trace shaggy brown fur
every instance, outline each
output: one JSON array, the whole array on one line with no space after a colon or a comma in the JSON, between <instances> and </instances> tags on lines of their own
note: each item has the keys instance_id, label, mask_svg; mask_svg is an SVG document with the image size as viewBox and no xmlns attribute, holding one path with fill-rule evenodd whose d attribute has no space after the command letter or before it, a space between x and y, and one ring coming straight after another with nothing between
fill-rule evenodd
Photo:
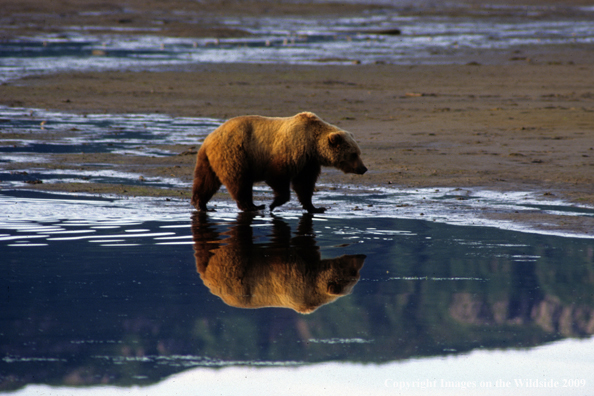
<instances>
[{"instance_id":1,"label":"shaggy brown fur","mask_svg":"<svg viewBox=\"0 0 594 396\"><path fill-rule=\"evenodd\" d=\"M291 185L304 209L311 213L322 213L325 208L315 208L312 203L314 188L322 166L333 166L347 173L364 174L367 170L360 157L361 151L350 133L325 122L312 113L304 112L288 118L273 118L258 116L241 116L229 120L207 136L198 153L194 177L192 204L199 210L206 211L206 205L223 183L240 209L244 211L262 210L265 205L257 206L253 203L252 187L255 182L264 181L272 188L275 194L270 210L289 201Z\"/></svg>"}]
</instances>

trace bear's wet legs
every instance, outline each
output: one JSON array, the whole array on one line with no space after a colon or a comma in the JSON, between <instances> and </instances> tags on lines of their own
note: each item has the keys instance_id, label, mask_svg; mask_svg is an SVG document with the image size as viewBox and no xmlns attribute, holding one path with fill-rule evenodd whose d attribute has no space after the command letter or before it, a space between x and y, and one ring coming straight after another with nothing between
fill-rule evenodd
<instances>
[{"instance_id":1,"label":"bear's wet legs","mask_svg":"<svg viewBox=\"0 0 594 396\"><path fill-rule=\"evenodd\" d=\"M197 162L194 173L193 191L191 203L197 209L203 211L207 210L206 204L218 190L221 186L221 182L212 169L208 159L204 151L200 150L197 156Z\"/></svg>"},{"instance_id":2,"label":"bear's wet legs","mask_svg":"<svg viewBox=\"0 0 594 396\"><path fill-rule=\"evenodd\" d=\"M311 213L321 213L325 212L325 208L321 207L319 208L313 207L312 200L316 182L321 170L321 166L318 164L312 164L305 167L292 181L292 187L304 209Z\"/></svg>"},{"instance_id":3,"label":"bear's wet legs","mask_svg":"<svg viewBox=\"0 0 594 396\"><path fill-rule=\"evenodd\" d=\"M269 180L268 179L266 183L273 189L275 196L273 201L270 206L270 210L271 212L277 207L282 205L290 200L290 183L288 178L281 178L279 179Z\"/></svg>"},{"instance_id":4,"label":"bear's wet legs","mask_svg":"<svg viewBox=\"0 0 594 396\"><path fill-rule=\"evenodd\" d=\"M253 194L252 190L253 186L253 182L251 179L243 178L242 179L228 183L224 183L231 196L236 202L239 209L243 211L253 211L265 209L265 205L261 205L257 206L253 203Z\"/></svg>"}]
</instances>

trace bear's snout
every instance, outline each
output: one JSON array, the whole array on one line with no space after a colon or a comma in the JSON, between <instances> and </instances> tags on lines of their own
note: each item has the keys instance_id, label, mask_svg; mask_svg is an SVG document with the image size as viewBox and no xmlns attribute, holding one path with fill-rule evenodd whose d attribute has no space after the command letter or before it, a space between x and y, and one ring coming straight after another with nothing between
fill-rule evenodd
<instances>
[{"instance_id":1,"label":"bear's snout","mask_svg":"<svg viewBox=\"0 0 594 396\"><path fill-rule=\"evenodd\" d=\"M366 166L365 166L360 158L357 158L357 160L354 164L354 173L357 174L361 175L365 173L368 170Z\"/></svg>"},{"instance_id":2,"label":"bear's snout","mask_svg":"<svg viewBox=\"0 0 594 396\"><path fill-rule=\"evenodd\" d=\"M368 169L367 168L363 163L360 158L358 158L354 161L346 162L341 163L338 167L340 169L344 172L347 173L352 173L361 175L365 173Z\"/></svg>"}]
</instances>

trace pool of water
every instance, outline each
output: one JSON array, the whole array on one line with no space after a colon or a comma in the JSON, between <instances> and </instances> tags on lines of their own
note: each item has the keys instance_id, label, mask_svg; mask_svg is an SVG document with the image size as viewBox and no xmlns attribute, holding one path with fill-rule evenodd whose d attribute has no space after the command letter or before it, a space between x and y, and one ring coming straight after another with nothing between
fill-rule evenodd
<instances>
[{"instance_id":1,"label":"pool of water","mask_svg":"<svg viewBox=\"0 0 594 396\"><path fill-rule=\"evenodd\" d=\"M124 155L159 156L178 154L155 146L180 145L196 145L201 143L205 136L221 124L221 120L197 117L176 117L160 114L100 114L92 113L86 114L66 113L41 109L0 106L0 154L0 163L18 160L18 154L33 155L72 153L111 153Z\"/></svg>"},{"instance_id":2,"label":"pool of water","mask_svg":"<svg viewBox=\"0 0 594 396\"><path fill-rule=\"evenodd\" d=\"M198 217L184 200L153 198L125 198L3 190L0 194L0 248L4 276L0 281L0 368L2 390L20 390L16 394L131 393L141 391L152 394L177 392L215 394L213 390L245 388L254 393L270 394L263 385L271 381L298 394L307 384L332 386L331 395L348 388L356 393L391 394L407 384L412 392L431 385L442 393L459 391L461 387L497 391L496 381L510 382L507 391L549 393L593 389L588 373L593 362L594 304L591 291L594 283L594 242L590 239L512 231L494 227L463 225L370 213L363 216L348 214L348 206L337 206L326 215L311 216L290 209L275 217L265 213L245 215L219 205L219 211ZM572 388L527 386L519 380L556 381ZM240 378L252 379L242 386Z\"/></svg>"}]
</instances>

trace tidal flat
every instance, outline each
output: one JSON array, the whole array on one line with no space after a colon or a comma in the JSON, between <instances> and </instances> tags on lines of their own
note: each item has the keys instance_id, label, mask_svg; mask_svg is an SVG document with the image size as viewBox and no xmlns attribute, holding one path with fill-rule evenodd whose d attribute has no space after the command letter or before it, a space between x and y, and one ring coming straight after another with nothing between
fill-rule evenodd
<instances>
[{"instance_id":1,"label":"tidal flat","mask_svg":"<svg viewBox=\"0 0 594 396\"><path fill-rule=\"evenodd\" d=\"M49 5L29 0L4 2L0 28L0 250L4 275L0 280L0 393L19 394L234 394L304 394L458 394L462 390L491 395L557 395L591 391L594 266L594 108L593 9L588 1L461 1L447 4L375 2L245 2L67 1ZM246 114L286 116L308 110L356 135L368 173L359 177L324 168L313 202L329 209L324 215L305 215L295 198L272 213L241 214L223 188L211 202L215 211L199 217L188 202L196 153L205 136L228 118ZM255 201L269 204L273 194L264 184L255 186ZM267 301L268 308L248 309L250 300ZM264 262L268 271L253 271Z\"/></svg>"}]
</instances>

